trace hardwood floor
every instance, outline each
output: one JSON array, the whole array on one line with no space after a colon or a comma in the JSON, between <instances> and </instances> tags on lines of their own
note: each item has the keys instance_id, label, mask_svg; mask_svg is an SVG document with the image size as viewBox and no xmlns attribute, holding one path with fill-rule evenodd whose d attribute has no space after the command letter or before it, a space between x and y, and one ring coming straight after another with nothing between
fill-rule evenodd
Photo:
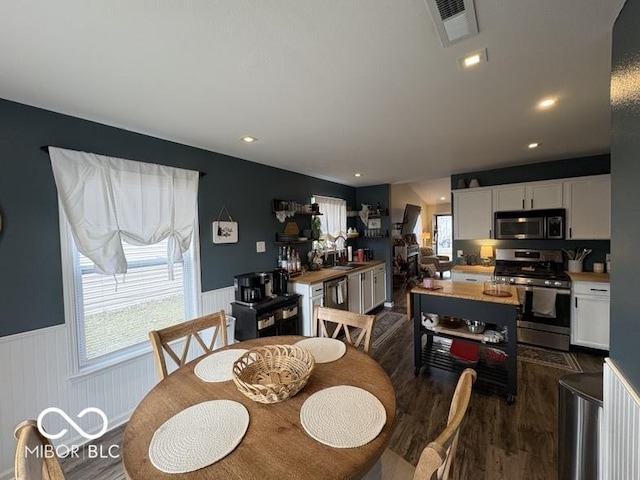
<instances>
[{"instance_id":1,"label":"hardwood floor","mask_svg":"<svg viewBox=\"0 0 640 480\"><path fill-rule=\"evenodd\" d=\"M517 480L540 479L556 479L558 398L558 379L571 372L519 360L518 365L518 395L515 404L508 406L504 396L484 393L474 389L468 413L460 431L460 441L452 478L457 479ZM417 378L413 373L412 325L409 321L398 332L395 338L387 343L384 350L372 354L390 375L396 391L398 406L396 428L389 447L415 466L423 448L444 428L450 401L458 378L454 374L424 367ZM603 357L580 352L575 354L584 372L602 371ZM394 296L395 303L393 310L406 312L406 295L400 290Z\"/></svg>"},{"instance_id":2,"label":"hardwood floor","mask_svg":"<svg viewBox=\"0 0 640 480\"><path fill-rule=\"evenodd\" d=\"M518 395L515 404L507 405L504 395L486 394L474 389L468 413L460 431L460 442L452 476L453 479L530 480L537 479L552 480L556 478L558 398L558 380L569 371L518 361ZM396 390L397 402L396 426L389 447L415 466L422 450L444 427L457 376L449 373L424 367L418 377L414 377L412 323L407 321L394 337L372 352L372 356L380 363L390 376ZM124 478L120 462L106 459L79 460L75 459L63 459L63 467L69 479L116 480ZM603 357L577 352L576 356L584 372L602 371ZM124 427L119 427L99 440L104 445L120 444ZM394 311L406 313L406 294L401 290L394 293Z\"/></svg>"}]
</instances>

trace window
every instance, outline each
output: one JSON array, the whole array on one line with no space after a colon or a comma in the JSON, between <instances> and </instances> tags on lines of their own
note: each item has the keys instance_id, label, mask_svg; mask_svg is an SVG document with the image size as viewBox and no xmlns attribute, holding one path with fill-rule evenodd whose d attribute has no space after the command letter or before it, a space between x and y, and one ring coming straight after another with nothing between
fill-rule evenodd
<instances>
[{"instance_id":1,"label":"window","mask_svg":"<svg viewBox=\"0 0 640 480\"><path fill-rule=\"evenodd\" d=\"M197 210L198 172L88 153L50 147L49 151L59 199L60 225L65 316L70 340L70 365L72 374L78 374L115 363L149 348L148 331L180 322L198 314L199 280Z\"/></svg>"},{"instance_id":2,"label":"window","mask_svg":"<svg viewBox=\"0 0 640 480\"><path fill-rule=\"evenodd\" d=\"M338 248L344 248L347 234L347 222L346 201L342 199L322 196L314 196L311 203L317 203L322 214L321 221L322 238L326 240L326 245L327 249L332 250ZM337 237L342 237L341 242Z\"/></svg>"},{"instance_id":3,"label":"window","mask_svg":"<svg viewBox=\"0 0 640 480\"><path fill-rule=\"evenodd\" d=\"M72 345L71 360L72 374L76 374L102 366L111 364L149 348L148 332L198 316L199 268L196 234L190 249L184 254L182 262L175 263L173 269L173 280L169 280L167 254L167 240L153 245L138 246L123 244L129 271L124 275L106 275L95 273L92 261L78 252L66 219L61 209L62 240L62 260L65 291L65 311Z\"/></svg>"}]
</instances>

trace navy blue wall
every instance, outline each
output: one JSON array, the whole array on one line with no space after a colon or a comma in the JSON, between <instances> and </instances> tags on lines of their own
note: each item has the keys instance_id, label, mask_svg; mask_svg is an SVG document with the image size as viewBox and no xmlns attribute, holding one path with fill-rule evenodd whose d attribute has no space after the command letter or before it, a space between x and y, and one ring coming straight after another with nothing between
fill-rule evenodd
<instances>
[{"instance_id":1,"label":"navy blue wall","mask_svg":"<svg viewBox=\"0 0 640 480\"><path fill-rule=\"evenodd\" d=\"M627 0L615 24L613 35L612 88L613 96L612 109L612 242L611 307L610 351L611 359L624 373L626 378L634 387L636 392L640 392L640 355L639 351L640 331L640 297L638 287L640 283L640 263L638 257L638 246L640 242L640 190L637 185L640 178L640 89L640 79L637 74L640 63L640 0Z\"/></svg>"},{"instance_id":2,"label":"navy blue wall","mask_svg":"<svg viewBox=\"0 0 640 480\"><path fill-rule=\"evenodd\" d=\"M60 259L57 196L49 158L39 147L49 145L196 170L207 173L200 181L199 195L200 244L203 291L233 285L233 274L274 269L278 250L274 244L275 234L283 228L272 213L272 199L279 198L308 202L312 194L342 197L350 204L355 204L356 192L354 188L139 134L7 101L0 99L0 202L4 228L0 234L0 336L56 325L64 322ZM223 205L227 206L234 220L239 223L239 242L235 244L212 244L211 222L216 220ZM255 241L266 241L267 253L256 253ZM303 225L305 218L301 217L300 228L309 228Z\"/></svg>"},{"instance_id":3,"label":"navy blue wall","mask_svg":"<svg viewBox=\"0 0 640 480\"><path fill-rule=\"evenodd\" d=\"M604 174L610 173L611 163L609 154L569 159L476 172L452 175L451 180L452 191L456 189L459 179L465 180L467 184L472 179L478 179L481 186L490 186L506 184ZM605 263L605 254L610 252L610 241L596 240L586 240L582 241L572 240L557 241L547 240L522 240L518 241L494 240L489 241L473 240L455 240L453 248L454 256L457 250L463 250L465 255L479 255L480 244L491 244L501 248L562 249L589 248L594 251L586 257L583 267L585 271L591 271L594 262Z\"/></svg>"}]
</instances>

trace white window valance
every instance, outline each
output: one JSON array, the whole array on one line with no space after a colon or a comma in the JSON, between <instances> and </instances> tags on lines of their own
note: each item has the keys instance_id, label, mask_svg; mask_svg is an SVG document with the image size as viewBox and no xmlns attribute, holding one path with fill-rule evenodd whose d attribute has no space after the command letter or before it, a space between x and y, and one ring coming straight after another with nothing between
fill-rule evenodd
<instances>
[{"instance_id":1,"label":"white window valance","mask_svg":"<svg viewBox=\"0 0 640 480\"><path fill-rule=\"evenodd\" d=\"M72 233L79 251L94 262L96 271L107 274L127 273L127 265L122 242L137 245L151 245L168 238L168 254L169 265L182 260L182 255L189 249L194 231L197 208L197 195L199 172L64 149L48 147L60 202L71 227Z\"/></svg>"}]
</instances>

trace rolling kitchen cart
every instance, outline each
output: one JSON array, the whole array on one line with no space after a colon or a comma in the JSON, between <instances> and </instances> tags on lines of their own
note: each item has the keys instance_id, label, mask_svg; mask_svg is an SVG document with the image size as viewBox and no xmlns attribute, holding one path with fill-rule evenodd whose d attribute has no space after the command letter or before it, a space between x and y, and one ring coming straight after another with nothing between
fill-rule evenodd
<instances>
[{"instance_id":1,"label":"rolling kitchen cart","mask_svg":"<svg viewBox=\"0 0 640 480\"><path fill-rule=\"evenodd\" d=\"M414 324L414 360L416 377L424 365L458 373L469 366L478 372L477 383L506 393L507 403L513 404L517 393L517 354L516 323L519 304L515 293L510 297L494 297L483 294L483 284L470 284L463 282L436 282L439 289L431 290L416 286L410 291L408 301ZM423 315L428 313L479 321L507 328L507 341L486 344L487 347L503 351L507 354L506 362L492 362L485 358L479 358L477 364L472 366L451 356L447 350L440 347L433 337L440 337L457 341L479 344L484 342L484 334L472 334L463 326L458 329L449 329L438 326L433 329L426 328L422 322ZM423 348L423 338L426 334L426 342Z\"/></svg>"}]
</instances>

